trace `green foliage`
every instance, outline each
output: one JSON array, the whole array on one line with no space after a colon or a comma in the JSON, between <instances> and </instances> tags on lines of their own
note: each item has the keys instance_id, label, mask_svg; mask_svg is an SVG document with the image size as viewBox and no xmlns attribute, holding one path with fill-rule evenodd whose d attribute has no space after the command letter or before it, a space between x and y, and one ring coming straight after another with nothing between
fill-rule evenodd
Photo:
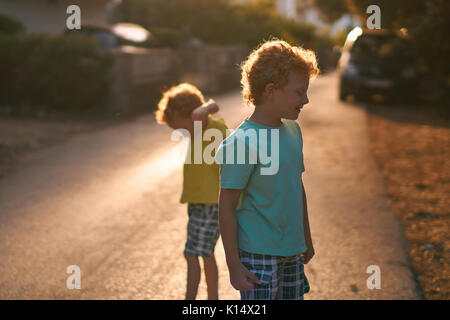
<instances>
[{"instance_id":1,"label":"green foliage","mask_svg":"<svg viewBox=\"0 0 450 320\"><path fill-rule=\"evenodd\" d=\"M104 108L108 97L110 58L101 53L92 39L83 36L67 35L52 37L51 36L21 35L0 35L0 60L5 67L0 74L0 104L13 106L13 113L20 113L31 108L61 113L73 113L98 111Z\"/></svg>"},{"instance_id":2,"label":"green foliage","mask_svg":"<svg viewBox=\"0 0 450 320\"><path fill-rule=\"evenodd\" d=\"M340 19L343 15L349 12L347 5L345 0L314 0L313 5L320 10L319 12L322 19L328 22L333 22Z\"/></svg>"},{"instance_id":3,"label":"green foliage","mask_svg":"<svg viewBox=\"0 0 450 320\"><path fill-rule=\"evenodd\" d=\"M26 30L23 24L17 19L13 17L0 14L0 34L3 33L9 34L22 33Z\"/></svg>"},{"instance_id":4,"label":"green foliage","mask_svg":"<svg viewBox=\"0 0 450 320\"><path fill-rule=\"evenodd\" d=\"M314 27L293 22L276 14L274 0L252 0L242 4L238 3L232 4L227 0L140 0L123 0L124 21L130 21L143 25L156 35L157 30L178 30L180 35L179 41L187 40L192 36L198 38L206 43L215 44L232 44L239 43L253 47L264 40L276 37L285 39L291 42L307 44L312 41L315 36L315 31ZM160 34L160 40L164 41L165 34Z\"/></svg>"},{"instance_id":5,"label":"green foliage","mask_svg":"<svg viewBox=\"0 0 450 320\"><path fill-rule=\"evenodd\" d=\"M181 43L183 35L182 32L177 29L174 28L156 27L152 29L152 35L154 35L157 40L156 41L156 45L160 47L169 47L173 48L178 46Z\"/></svg>"},{"instance_id":6,"label":"green foliage","mask_svg":"<svg viewBox=\"0 0 450 320\"><path fill-rule=\"evenodd\" d=\"M382 28L399 28L404 27L408 24L408 20L414 15L423 11L426 0L398 0L394 1L386 0L346 0L347 10L354 14L364 26L369 15L366 12L368 6L372 5L376 5L380 7L381 15L381 24Z\"/></svg>"},{"instance_id":7,"label":"green foliage","mask_svg":"<svg viewBox=\"0 0 450 320\"><path fill-rule=\"evenodd\" d=\"M182 1L180 0L173 0L169 1L165 0L124 0L122 5L123 17L124 21L137 23L147 28L152 31L152 27L180 29L183 24L185 24L186 17L183 12Z\"/></svg>"},{"instance_id":8,"label":"green foliage","mask_svg":"<svg viewBox=\"0 0 450 320\"><path fill-rule=\"evenodd\" d=\"M21 34L17 35L0 34L0 59L2 66L2 71L0 74L0 104L9 105L17 105L27 100L28 93L26 89L19 84L24 81L26 71L24 66L32 54L33 50L44 42L44 36L25 36Z\"/></svg>"},{"instance_id":9,"label":"green foliage","mask_svg":"<svg viewBox=\"0 0 450 320\"><path fill-rule=\"evenodd\" d=\"M442 102L448 106L450 99L450 64L448 58L450 55L450 45L448 39L448 30L450 30L450 21L448 18L450 15L450 5L448 1L442 0L428 0L424 2L425 9L409 18L408 24L408 30L416 45L416 49L419 60L418 62L421 68L423 86L424 98L431 102Z\"/></svg>"}]
</instances>

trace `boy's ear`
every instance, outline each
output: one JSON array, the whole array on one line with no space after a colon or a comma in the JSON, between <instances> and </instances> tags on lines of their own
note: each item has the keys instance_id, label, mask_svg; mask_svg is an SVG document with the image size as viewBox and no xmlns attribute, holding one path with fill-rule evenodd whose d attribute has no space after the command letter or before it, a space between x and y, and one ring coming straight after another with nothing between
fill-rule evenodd
<instances>
[{"instance_id":1,"label":"boy's ear","mask_svg":"<svg viewBox=\"0 0 450 320\"><path fill-rule=\"evenodd\" d=\"M275 84L270 82L266 84L264 92L264 95L267 97L271 96L276 88Z\"/></svg>"}]
</instances>

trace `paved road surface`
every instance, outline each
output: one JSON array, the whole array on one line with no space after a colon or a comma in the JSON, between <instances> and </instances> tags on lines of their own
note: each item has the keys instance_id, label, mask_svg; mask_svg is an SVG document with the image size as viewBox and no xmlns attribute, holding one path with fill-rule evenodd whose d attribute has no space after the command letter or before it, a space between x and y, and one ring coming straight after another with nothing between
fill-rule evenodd
<instances>
[{"instance_id":1,"label":"paved road surface","mask_svg":"<svg viewBox=\"0 0 450 320\"><path fill-rule=\"evenodd\" d=\"M181 152L179 143L169 141L171 130L156 123L150 114L132 122L98 132L80 135L65 143L32 155L20 162L14 173L0 180L0 299L184 299L186 266L182 253L186 234L187 214L185 205L178 204L181 187ZM399 220L390 209L383 193L383 182L370 153L366 125L367 117L363 108L337 102L336 75L326 75L311 83L310 102L302 111L299 120L303 130L306 173L304 177L316 256L305 268L311 285L311 292L305 299L421 299L412 275ZM215 97L222 108L220 114L234 128L252 111L242 103L238 92ZM220 298L225 299L238 299L240 295L230 286L222 246L220 239L216 251L220 272ZM81 290L66 289L68 265L78 265L81 270ZM368 290L366 268L375 264L381 269L381 290ZM206 288L203 276L198 298L206 299Z\"/></svg>"}]
</instances>

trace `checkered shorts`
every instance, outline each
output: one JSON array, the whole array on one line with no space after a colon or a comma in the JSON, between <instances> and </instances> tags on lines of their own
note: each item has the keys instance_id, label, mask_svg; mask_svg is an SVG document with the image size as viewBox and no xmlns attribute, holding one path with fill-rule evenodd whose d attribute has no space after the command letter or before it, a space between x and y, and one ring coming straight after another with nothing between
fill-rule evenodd
<instances>
[{"instance_id":1,"label":"checkered shorts","mask_svg":"<svg viewBox=\"0 0 450 320\"><path fill-rule=\"evenodd\" d=\"M219 235L218 210L218 204L188 204L188 212L189 218L187 232L187 240L185 246L184 254L192 256L201 256L209 259L213 254Z\"/></svg>"},{"instance_id":2,"label":"checkered shorts","mask_svg":"<svg viewBox=\"0 0 450 320\"><path fill-rule=\"evenodd\" d=\"M310 291L309 284L304 272L304 258L299 255L285 257L268 255L263 255L250 253L240 250L240 259L244 266L258 278L262 283L261 285L254 283L254 290L246 291L240 291L242 300L302 300L304 294Z\"/></svg>"}]
</instances>

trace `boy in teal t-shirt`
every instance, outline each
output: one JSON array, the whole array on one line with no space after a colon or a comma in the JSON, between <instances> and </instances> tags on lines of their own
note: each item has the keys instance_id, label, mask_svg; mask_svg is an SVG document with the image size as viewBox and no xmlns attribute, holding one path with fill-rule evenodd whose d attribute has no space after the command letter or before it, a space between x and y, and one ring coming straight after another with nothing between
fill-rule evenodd
<instances>
[{"instance_id":1,"label":"boy in teal t-shirt","mask_svg":"<svg viewBox=\"0 0 450 320\"><path fill-rule=\"evenodd\" d=\"M220 164L221 189L219 199L219 222L231 283L235 289L240 290L242 299L303 299L303 295L309 291L309 284L304 272L303 264L308 263L313 256L314 252L309 226L305 193L302 178L304 167L302 148L303 144L301 130L296 120L303 106L308 103L307 92L310 78L315 77L319 72L314 52L297 47L293 47L283 41L275 40L263 44L253 52L242 66L242 75L243 95L248 104L253 104L255 109L251 117L243 122L236 131L223 142L217 153L216 159Z\"/></svg>"}]
</instances>

